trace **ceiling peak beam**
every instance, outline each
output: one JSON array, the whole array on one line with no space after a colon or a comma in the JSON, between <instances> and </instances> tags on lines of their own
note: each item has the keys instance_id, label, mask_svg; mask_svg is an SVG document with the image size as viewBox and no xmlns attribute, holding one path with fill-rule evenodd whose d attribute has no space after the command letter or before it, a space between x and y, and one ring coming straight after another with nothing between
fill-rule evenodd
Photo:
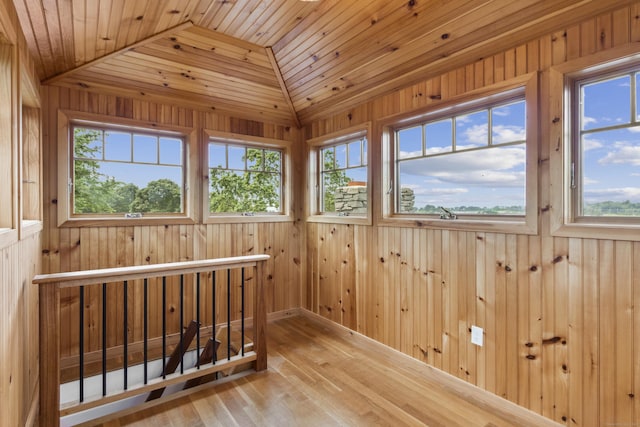
<instances>
[{"instance_id":1,"label":"ceiling peak beam","mask_svg":"<svg viewBox=\"0 0 640 427\"><path fill-rule=\"evenodd\" d=\"M103 62L120 55L130 50L147 44L162 38L178 33L191 27L194 25L192 21L186 21L182 23L158 33L132 44L124 47L118 50L83 64L75 68L66 71L51 77L43 81L42 84L51 84L70 76L77 72Z\"/></svg>"},{"instance_id":2,"label":"ceiling peak beam","mask_svg":"<svg viewBox=\"0 0 640 427\"><path fill-rule=\"evenodd\" d=\"M273 50L270 46L266 46L265 50L270 61L272 65L273 69L282 91L284 98L288 105L295 123L298 128L301 128L301 123L298 116L287 88L286 84L283 78L281 71L274 54Z\"/></svg>"}]
</instances>

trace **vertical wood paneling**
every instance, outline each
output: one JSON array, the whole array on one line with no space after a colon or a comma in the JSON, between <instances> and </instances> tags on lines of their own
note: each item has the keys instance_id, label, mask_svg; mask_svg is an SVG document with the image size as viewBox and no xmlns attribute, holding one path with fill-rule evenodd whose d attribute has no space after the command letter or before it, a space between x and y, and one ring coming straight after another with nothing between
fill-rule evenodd
<instances>
[{"instance_id":1,"label":"vertical wood paneling","mask_svg":"<svg viewBox=\"0 0 640 427\"><path fill-rule=\"evenodd\" d=\"M540 71L541 93L554 95L548 100L542 99L539 152L540 234L531 236L483 232L406 228L384 224L357 228L354 252L358 284L359 332L561 423L574 426L639 424L640 420L640 296L640 248L639 242L553 237L549 236L550 216L555 214L549 188L561 181L561 174L551 168L550 158L557 146L560 133L549 119L562 113L561 87L551 85L549 67L640 39L639 4L608 14L604 14L441 75L372 101L361 121L371 121L437 104L431 95L441 95L442 100L529 72ZM335 229L338 234L345 232L346 225L307 224L307 261L312 267L341 249L320 238L323 229ZM312 138L344 128L343 113L309 124L306 137ZM485 343L481 348L470 343L470 325L484 327ZM323 280L323 286L344 287L344 282ZM427 94L421 103L419 93Z\"/></svg>"}]
</instances>

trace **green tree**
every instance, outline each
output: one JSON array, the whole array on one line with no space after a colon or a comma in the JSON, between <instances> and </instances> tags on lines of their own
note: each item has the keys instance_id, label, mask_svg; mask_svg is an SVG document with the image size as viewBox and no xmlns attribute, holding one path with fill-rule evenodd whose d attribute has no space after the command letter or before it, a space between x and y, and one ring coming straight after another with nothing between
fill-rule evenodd
<instances>
[{"instance_id":1,"label":"green tree","mask_svg":"<svg viewBox=\"0 0 640 427\"><path fill-rule=\"evenodd\" d=\"M163 178L148 183L146 187L137 191L134 199L130 206L131 212L181 212L181 193L180 186L169 179Z\"/></svg>"},{"instance_id":2,"label":"green tree","mask_svg":"<svg viewBox=\"0 0 640 427\"><path fill-rule=\"evenodd\" d=\"M351 180L343 170L336 170L334 149L327 149L322 150L323 164L323 171L327 171L322 173L323 185L323 212L335 212L335 193L338 188L346 186Z\"/></svg>"},{"instance_id":3,"label":"green tree","mask_svg":"<svg viewBox=\"0 0 640 427\"><path fill-rule=\"evenodd\" d=\"M210 212L264 212L272 210L280 211L281 167L282 160L280 151L247 148L243 159L248 166L246 171L235 171L218 168L210 168L209 178L210 182L210 198L209 202Z\"/></svg>"},{"instance_id":4,"label":"green tree","mask_svg":"<svg viewBox=\"0 0 640 427\"><path fill-rule=\"evenodd\" d=\"M100 189L104 176L99 171L99 165L97 160L93 160L96 155L100 154L101 149L93 144L101 139L101 132L96 130L80 128L74 128L74 156L76 159L74 162L74 191L73 196L75 213L86 213L109 212L109 207Z\"/></svg>"}]
</instances>

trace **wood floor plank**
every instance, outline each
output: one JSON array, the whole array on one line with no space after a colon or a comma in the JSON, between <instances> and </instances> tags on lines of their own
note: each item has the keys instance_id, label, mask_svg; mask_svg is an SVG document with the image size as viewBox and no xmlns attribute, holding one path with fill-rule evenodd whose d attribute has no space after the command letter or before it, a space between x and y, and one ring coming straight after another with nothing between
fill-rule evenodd
<instances>
[{"instance_id":1,"label":"wood floor plank","mask_svg":"<svg viewBox=\"0 0 640 427\"><path fill-rule=\"evenodd\" d=\"M200 389L192 394L96 425L115 426L155 427L160 425L179 426L265 426L296 425L313 426L344 425L361 426L367 425L484 426L558 426L549 420L382 345L309 313L278 320L268 324L269 366L267 371L251 374L223 383Z\"/></svg>"}]
</instances>

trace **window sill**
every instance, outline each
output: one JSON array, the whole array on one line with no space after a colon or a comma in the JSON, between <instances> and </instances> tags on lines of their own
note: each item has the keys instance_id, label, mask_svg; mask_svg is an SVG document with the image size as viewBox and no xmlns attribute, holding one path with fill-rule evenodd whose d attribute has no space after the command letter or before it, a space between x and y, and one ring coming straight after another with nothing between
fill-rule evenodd
<instances>
[{"instance_id":1,"label":"window sill","mask_svg":"<svg viewBox=\"0 0 640 427\"><path fill-rule=\"evenodd\" d=\"M0 249L8 247L18 241L18 234L16 229L0 228Z\"/></svg>"},{"instance_id":2,"label":"window sill","mask_svg":"<svg viewBox=\"0 0 640 427\"><path fill-rule=\"evenodd\" d=\"M349 216L327 215L312 215L307 218L307 222L314 223L344 224L361 225L372 225L372 222L370 216Z\"/></svg>"},{"instance_id":3,"label":"window sill","mask_svg":"<svg viewBox=\"0 0 640 427\"><path fill-rule=\"evenodd\" d=\"M39 232L43 229L42 221L38 220L23 220L22 222L20 238L24 239Z\"/></svg>"},{"instance_id":4,"label":"window sill","mask_svg":"<svg viewBox=\"0 0 640 427\"><path fill-rule=\"evenodd\" d=\"M163 225L188 225L195 224L195 220L190 217L177 217L173 216L161 217L156 216L154 217L128 218L118 217L101 217L89 218L85 217L79 218L70 218L57 225L60 227L66 228L79 227L91 227L114 226L140 226Z\"/></svg>"},{"instance_id":5,"label":"window sill","mask_svg":"<svg viewBox=\"0 0 640 427\"><path fill-rule=\"evenodd\" d=\"M251 215L247 216L237 214L239 215L228 215L210 216L204 219L204 224L222 224L245 223L264 223L287 222L293 222L292 216L288 215Z\"/></svg>"},{"instance_id":6,"label":"window sill","mask_svg":"<svg viewBox=\"0 0 640 427\"><path fill-rule=\"evenodd\" d=\"M640 224L629 224L631 223L619 224L587 223L579 223L574 223L563 224L551 230L551 235L555 237L572 237L583 238L604 239L634 241L640 241Z\"/></svg>"},{"instance_id":7,"label":"window sill","mask_svg":"<svg viewBox=\"0 0 640 427\"><path fill-rule=\"evenodd\" d=\"M383 218L377 224L381 226L397 226L419 228L429 228L450 230L471 231L492 232L533 235L537 235L537 224L530 224L522 217L512 218L491 218L471 219L467 218L449 219L442 219L431 217L396 215Z\"/></svg>"}]
</instances>

